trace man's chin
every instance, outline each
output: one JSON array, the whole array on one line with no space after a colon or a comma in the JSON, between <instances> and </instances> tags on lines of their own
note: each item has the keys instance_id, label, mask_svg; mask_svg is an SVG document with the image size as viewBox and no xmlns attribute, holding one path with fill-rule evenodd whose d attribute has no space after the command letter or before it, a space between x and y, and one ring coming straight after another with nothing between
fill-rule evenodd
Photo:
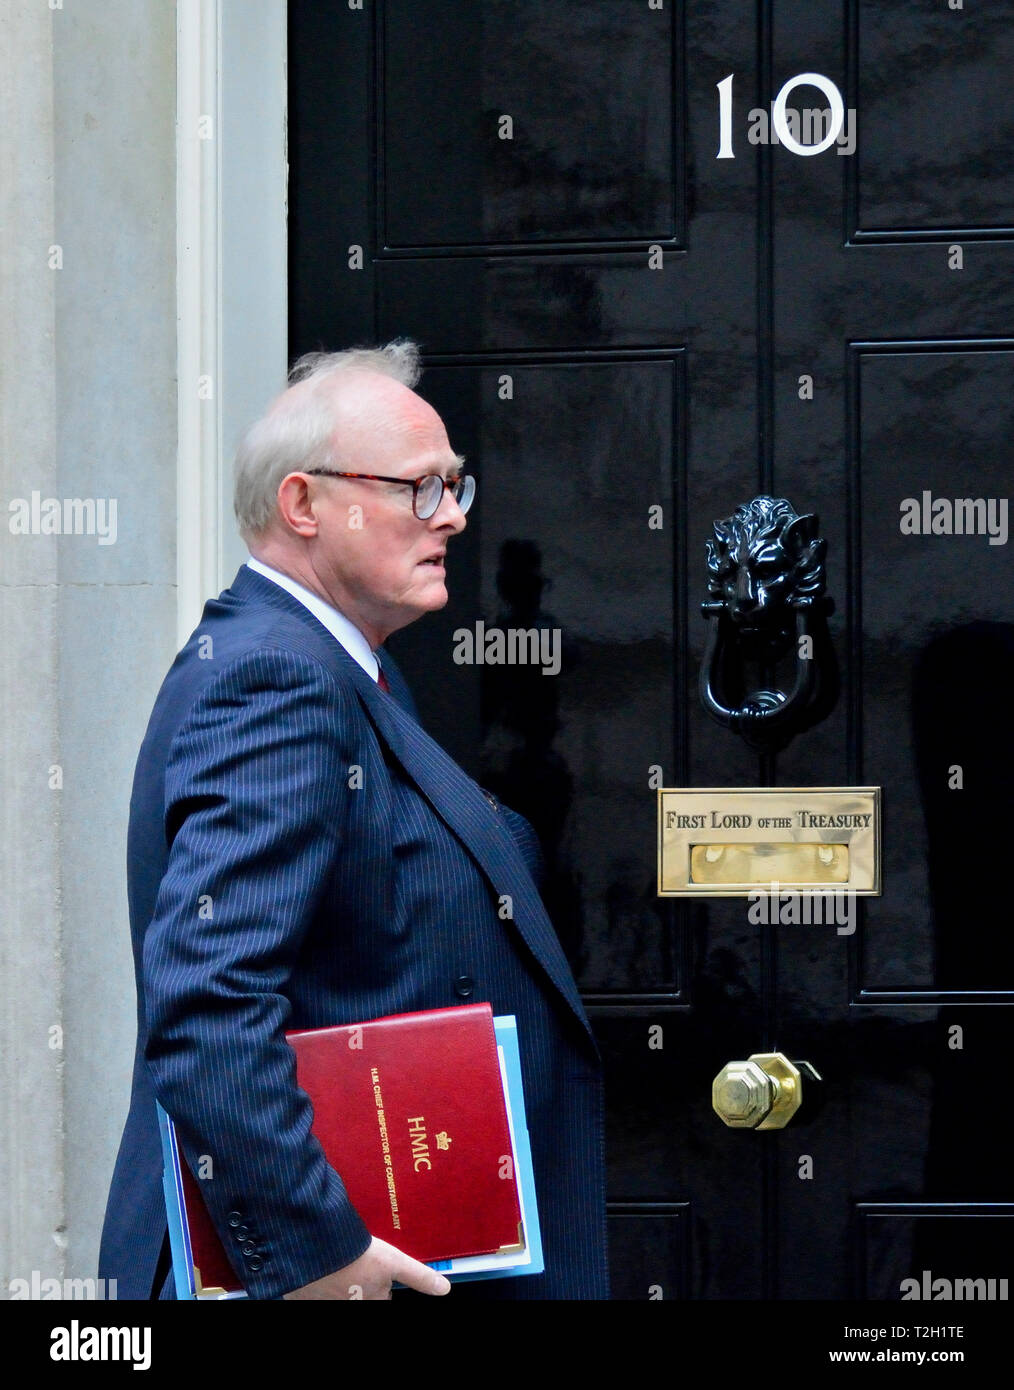
<instances>
[{"instance_id":1,"label":"man's chin","mask_svg":"<svg viewBox=\"0 0 1014 1390\"><path fill-rule=\"evenodd\" d=\"M437 610L445 606L450 598L442 575L438 581L435 577L427 586L420 598L420 602L424 612Z\"/></svg>"},{"instance_id":2,"label":"man's chin","mask_svg":"<svg viewBox=\"0 0 1014 1390\"><path fill-rule=\"evenodd\" d=\"M449 596L446 586L429 586L430 590L410 605L406 603L398 612L396 627L391 627L392 631L407 626L424 617L429 613L438 611L446 606L449 600Z\"/></svg>"}]
</instances>

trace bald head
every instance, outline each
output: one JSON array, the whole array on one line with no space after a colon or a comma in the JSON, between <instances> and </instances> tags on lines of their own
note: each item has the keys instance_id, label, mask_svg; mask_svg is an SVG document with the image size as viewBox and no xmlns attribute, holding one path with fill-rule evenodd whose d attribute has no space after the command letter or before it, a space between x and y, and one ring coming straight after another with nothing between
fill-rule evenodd
<instances>
[{"instance_id":1,"label":"bald head","mask_svg":"<svg viewBox=\"0 0 1014 1390\"><path fill-rule=\"evenodd\" d=\"M438 469L443 470L449 448L445 429L436 411L410 388L391 378L357 370L337 376L322 384L333 422L330 443L334 466L351 471L389 472L399 464L408 447L416 454L436 449L440 456L431 460Z\"/></svg>"},{"instance_id":2,"label":"bald head","mask_svg":"<svg viewBox=\"0 0 1014 1390\"><path fill-rule=\"evenodd\" d=\"M408 409L409 399L436 416L412 391L421 374L418 346L407 340L396 340L381 348L307 353L295 363L289 375L289 387L273 400L264 416L246 430L236 454L234 506L240 531L248 543L277 520L277 490L283 478L292 471L318 468L353 467L344 460L363 454L371 414L378 439L389 429L414 428L407 420L399 424L395 419ZM345 420L356 437L341 438ZM384 397L378 394L385 385L399 388Z\"/></svg>"}]
</instances>

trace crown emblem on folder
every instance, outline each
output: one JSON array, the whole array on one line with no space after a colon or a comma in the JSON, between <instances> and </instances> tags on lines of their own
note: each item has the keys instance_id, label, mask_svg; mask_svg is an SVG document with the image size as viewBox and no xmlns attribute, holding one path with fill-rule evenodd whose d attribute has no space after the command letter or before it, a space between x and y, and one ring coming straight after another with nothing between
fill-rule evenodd
<instances>
[{"instance_id":1,"label":"crown emblem on folder","mask_svg":"<svg viewBox=\"0 0 1014 1390\"><path fill-rule=\"evenodd\" d=\"M436 1142L438 1150L447 1150L453 1139L445 1131L441 1131L436 1136Z\"/></svg>"}]
</instances>

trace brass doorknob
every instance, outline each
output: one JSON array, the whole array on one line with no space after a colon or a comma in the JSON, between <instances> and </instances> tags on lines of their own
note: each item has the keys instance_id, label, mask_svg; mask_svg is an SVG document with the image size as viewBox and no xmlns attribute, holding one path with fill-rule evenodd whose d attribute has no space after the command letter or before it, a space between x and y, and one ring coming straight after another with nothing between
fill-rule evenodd
<instances>
[{"instance_id":1,"label":"brass doorknob","mask_svg":"<svg viewBox=\"0 0 1014 1390\"><path fill-rule=\"evenodd\" d=\"M819 1082L821 1077L808 1062L793 1063L781 1053L754 1053L745 1061L734 1061L727 1064L714 1080L712 1090L713 1109L728 1127L760 1130L777 1129L786 1126L799 1109L803 1098L803 1077Z\"/></svg>"}]
</instances>

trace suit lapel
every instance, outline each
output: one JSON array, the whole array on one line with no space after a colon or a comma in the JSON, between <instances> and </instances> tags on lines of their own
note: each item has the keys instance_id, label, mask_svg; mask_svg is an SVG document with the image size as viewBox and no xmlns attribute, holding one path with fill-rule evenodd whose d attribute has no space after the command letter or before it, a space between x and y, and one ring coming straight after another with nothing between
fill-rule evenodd
<instances>
[{"instance_id":1,"label":"suit lapel","mask_svg":"<svg viewBox=\"0 0 1014 1390\"><path fill-rule=\"evenodd\" d=\"M355 682L358 695L377 731L406 772L439 815L475 859L498 895L511 896L514 925L559 992L564 996L589 1037L594 1041L572 974L571 969L519 850L500 814L492 808L479 787L428 734L367 676Z\"/></svg>"}]
</instances>

